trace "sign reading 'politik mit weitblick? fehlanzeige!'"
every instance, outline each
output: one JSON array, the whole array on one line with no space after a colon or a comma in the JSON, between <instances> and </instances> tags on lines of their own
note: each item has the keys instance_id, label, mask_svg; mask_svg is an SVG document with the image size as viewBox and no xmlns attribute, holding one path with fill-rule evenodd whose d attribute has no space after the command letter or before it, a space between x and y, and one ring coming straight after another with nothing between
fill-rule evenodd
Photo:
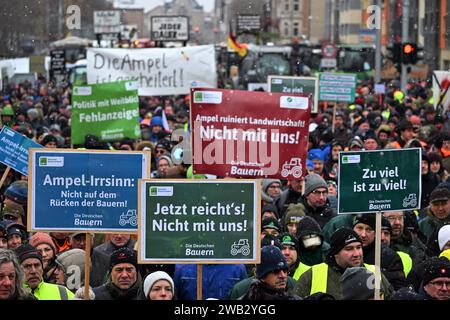
<instances>
[{"instance_id":1,"label":"sign reading 'politik mit weitblick? fehlanzeige!'","mask_svg":"<svg viewBox=\"0 0 450 320\"><path fill-rule=\"evenodd\" d=\"M306 170L305 166L308 140L308 130L311 106L311 94L289 94L217 89L193 88L191 92L191 126L193 165L194 172L212 174L223 177L259 178L268 177L287 179L297 179L305 175Z\"/></svg>"}]
</instances>

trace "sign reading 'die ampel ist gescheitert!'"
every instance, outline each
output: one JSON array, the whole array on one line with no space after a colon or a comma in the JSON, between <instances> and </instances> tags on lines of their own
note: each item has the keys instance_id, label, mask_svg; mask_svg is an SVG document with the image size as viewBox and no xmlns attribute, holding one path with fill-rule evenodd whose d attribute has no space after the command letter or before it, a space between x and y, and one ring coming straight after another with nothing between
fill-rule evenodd
<instances>
[{"instance_id":1,"label":"sign reading 'die ampel ist gescheitert!'","mask_svg":"<svg viewBox=\"0 0 450 320\"><path fill-rule=\"evenodd\" d=\"M133 80L138 82L139 90L139 95L149 96L154 95L169 95L188 94L191 87L217 87L217 81L215 50L214 45L201 45L176 48L122 49L98 48L88 48L87 53L87 78L88 84L112 82L126 80Z\"/></svg>"},{"instance_id":2,"label":"sign reading 'die ampel ist gescheitert!'","mask_svg":"<svg viewBox=\"0 0 450 320\"><path fill-rule=\"evenodd\" d=\"M169 181L151 180L139 180L139 237L144 241L139 241L139 262L144 263L206 262L215 263L233 263L232 261L239 263L259 263L259 191L260 187L258 182L253 180L223 180L219 181L205 180L190 181L176 180Z\"/></svg>"},{"instance_id":3,"label":"sign reading 'die ampel ist gescheitert!'","mask_svg":"<svg viewBox=\"0 0 450 320\"><path fill-rule=\"evenodd\" d=\"M0 133L0 162L10 167L24 175L28 177L28 148L42 148L42 146L30 139L6 126L3 126L2 130Z\"/></svg>"},{"instance_id":4,"label":"sign reading 'die ampel ist gescheitert!'","mask_svg":"<svg viewBox=\"0 0 450 320\"><path fill-rule=\"evenodd\" d=\"M223 177L239 177L243 178L268 177L287 179L293 178L297 179L305 175L305 167L308 139L308 130L311 106L311 94L305 94L254 92L218 89L203 89L191 89L191 115L193 168L195 173L211 174Z\"/></svg>"},{"instance_id":5,"label":"sign reading 'die ampel ist gescheitert!'","mask_svg":"<svg viewBox=\"0 0 450 320\"><path fill-rule=\"evenodd\" d=\"M139 103L137 82L129 81L122 81L120 82L96 84L87 86L74 87L72 97L73 103L71 125L72 129L71 134L71 140L73 144L80 144L84 143L86 134L94 134L103 141L119 140L125 138L136 139L141 137L139 122Z\"/></svg>"},{"instance_id":6,"label":"sign reading 'die ampel ist gescheitert!'","mask_svg":"<svg viewBox=\"0 0 450 320\"><path fill-rule=\"evenodd\" d=\"M66 150L52 151L48 149L30 149L29 206L28 222L32 231L49 231L53 230L66 231L127 232L137 232L138 184L138 179L147 178L150 171L150 154L146 152L131 152L87 150Z\"/></svg>"},{"instance_id":7,"label":"sign reading 'die ampel ist gescheitert!'","mask_svg":"<svg viewBox=\"0 0 450 320\"><path fill-rule=\"evenodd\" d=\"M420 207L421 197L421 148L401 149L349 152L339 152L339 160L338 213L360 213L385 211L412 210Z\"/></svg>"}]
</instances>

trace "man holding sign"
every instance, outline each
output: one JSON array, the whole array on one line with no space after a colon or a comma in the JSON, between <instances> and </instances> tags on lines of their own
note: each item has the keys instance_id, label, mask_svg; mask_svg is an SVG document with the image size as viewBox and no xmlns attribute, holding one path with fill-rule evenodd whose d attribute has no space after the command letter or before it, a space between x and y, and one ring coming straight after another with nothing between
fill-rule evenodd
<instances>
[{"instance_id":1,"label":"man holding sign","mask_svg":"<svg viewBox=\"0 0 450 320\"><path fill-rule=\"evenodd\" d=\"M364 260L366 263L375 264L375 214L367 213L369 214L359 215L354 218L353 229L360 237L362 241ZM396 252L384 245L381 245L381 269L383 273L396 290L407 285L404 274L402 261Z\"/></svg>"}]
</instances>

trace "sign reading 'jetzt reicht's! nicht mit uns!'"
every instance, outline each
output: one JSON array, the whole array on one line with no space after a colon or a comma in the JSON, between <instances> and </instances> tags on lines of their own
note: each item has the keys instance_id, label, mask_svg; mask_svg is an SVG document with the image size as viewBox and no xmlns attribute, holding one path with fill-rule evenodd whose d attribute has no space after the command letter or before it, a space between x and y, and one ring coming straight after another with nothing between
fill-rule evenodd
<instances>
[{"instance_id":1,"label":"sign reading 'jetzt reicht's! nicht mit uns!'","mask_svg":"<svg viewBox=\"0 0 450 320\"><path fill-rule=\"evenodd\" d=\"M259 182L252 180L140 180L139 187L140 198L139 208L139 260L143 263L169 262L214 263L232 263L237 260L241 263L257 263L259 248L259 188Z\"/></svg>"}]
</instances>

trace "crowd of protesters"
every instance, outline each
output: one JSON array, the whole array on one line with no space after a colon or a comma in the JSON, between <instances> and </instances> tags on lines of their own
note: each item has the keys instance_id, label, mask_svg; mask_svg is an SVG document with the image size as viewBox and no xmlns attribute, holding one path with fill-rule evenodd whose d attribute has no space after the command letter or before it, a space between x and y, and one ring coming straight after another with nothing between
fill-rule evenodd
<instances>
[{"instance_id":1,"label":"crowd of protesters","mask_svg":"<svg viewBox=\"0 0 450 320\"><path fill-rule=\"evenodd\" d=\"M401 300L450 300L450 126L448 106L434 108L429 82L409 83L406 92L401 92L395 81L387 83L385 95L374 94L373 83L359 81L354 103L320 103L318 114L312 114L309 128L308 173L305 178L293 180L262 179L261 242L261 263L257 265L203 265L203 299L278 300L365 300L374 298L375 230L375 215L367 213L362 215L337 215L338 153L344 150L372 150L394 148L422 148L422 180L420 210L385 212L382 219L381 295L384 299ZM34 83L28 82L4 88L0 97L0 112L1 122L47 148L73 148L123 150L150 150L152 154L151 178L206 178L206 175L193 175L191 166L180 159L174 148L189 131L189 96L139 97L141 139L104 142L88 134L83 145L71 145L71 86L58 85L41 77ZM47 299L52 300L83 299L86 233L29 233L26 228L27 196L27 177L11 170L6 176L0 190L2 206L0 228L0 299ZM91 238L89 299L104 300L196 300L196 265L141 265L137 263L136 235L113 234ZM4 174L7 167L0 163L0 175Z\"/></svg>"}]
</instances>

